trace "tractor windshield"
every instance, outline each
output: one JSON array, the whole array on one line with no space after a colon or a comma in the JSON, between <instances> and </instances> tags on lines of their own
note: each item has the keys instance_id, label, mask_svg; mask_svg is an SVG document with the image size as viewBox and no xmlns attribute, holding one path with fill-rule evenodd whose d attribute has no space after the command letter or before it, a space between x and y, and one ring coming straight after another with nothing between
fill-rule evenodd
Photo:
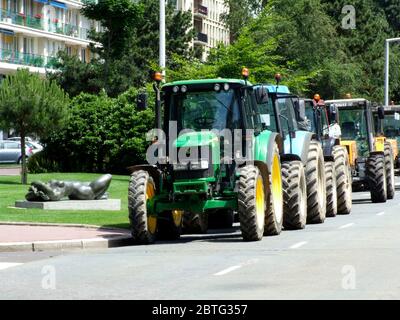
<instances>
[{"instance_id":1,"label":"tractor windshield","mask_svg":"<svg viewBox=\"0 0 400 320\"><path fill-rule=\"evenodd\" d=\"M393 114L387 114L385 115L384 124L384 135L388 138L390 138L395 139L400 138L400 115L399 113L395 113Z\"/></svg>"},{"instance_id":2,"label":"tractor windshield","mask_svg":"<svg viewBox=\"0 0 400 320\"><path fill-rule=\"evenodd\" d=\"M362 108L344 108L340 110L340 121L342 137L343 140L349 140L356 141L358 149L360 155L364 155L369 150L367 120L365 114L365 110Z\"/></svg>"},{"instance_id":3,"label":"tractor windshield","mask_svg":"<svg viewBox=\"0 0 400 320\"><path fill-rule=\"evenodd\" d=\"M238 129L242 127L237 94L233 89L226 91L223 90L219 91L203 91L172 94L170 102L170 119L177 121L179 130L185 129L189 129L197 131L204 130L222 130L227 128L232 129Z\"/></svg>"}]
</instances>

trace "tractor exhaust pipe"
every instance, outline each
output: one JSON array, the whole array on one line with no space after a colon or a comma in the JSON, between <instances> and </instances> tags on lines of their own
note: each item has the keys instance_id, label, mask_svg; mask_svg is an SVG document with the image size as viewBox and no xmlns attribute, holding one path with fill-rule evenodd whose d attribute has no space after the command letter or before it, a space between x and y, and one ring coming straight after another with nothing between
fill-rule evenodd
<instances>
[{"instance_id":1,"label":"tractor exhaust pipe","mask_svg":"<svg viewBox=\"0 0 400 320\"><path fill-rule=\"evenodd\" d=\"M153 88L156 94L155 105L155 128L158 129L162 129L162 123L161 104L161 93L160 84L163 78L162 74L160 72L156 72L154 75L155 84L154 82Z\"/></svg>"}]
</instances>

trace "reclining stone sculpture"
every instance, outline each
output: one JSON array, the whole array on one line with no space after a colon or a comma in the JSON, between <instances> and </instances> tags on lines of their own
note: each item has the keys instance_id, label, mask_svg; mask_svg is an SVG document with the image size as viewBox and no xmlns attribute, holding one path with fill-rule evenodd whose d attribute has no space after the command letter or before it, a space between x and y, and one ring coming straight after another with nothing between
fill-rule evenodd
<instances>
[{"instance_id":1,"label":"reclining stone sculpture","mask_svg":"<svg viewBox=\"0 0 400 320\"><path fill-rule=\"evenodd\" d=\"M25 197L27 201L59 201L67 198L71 200L98 200L107 198L106 192L110 185L113 175L107 174L94 181L89 183L76 181L64 181L52 180L47 183L40 181L36 181L32 183Z\"/></svg>"}]
</instances>

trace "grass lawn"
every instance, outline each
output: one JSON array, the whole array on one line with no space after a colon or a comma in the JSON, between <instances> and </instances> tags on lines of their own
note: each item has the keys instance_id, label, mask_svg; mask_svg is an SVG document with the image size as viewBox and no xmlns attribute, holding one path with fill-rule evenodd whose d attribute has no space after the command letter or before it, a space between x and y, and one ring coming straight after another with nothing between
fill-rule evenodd
<instances>
[{"instance_id":1,"label":"grass lawn","mask_svg":"<svg viewBox=\"0 0 400 320\"><path fill-rule=\"evenodd\" d=\"M8 208L14 206L16 200L23 200L28 190L29 185L20 185L20 176L0 176L0 222L34 222L57 223L89 224L103 226L128 228L129 226L127 203L127 199L129 176L118 176L114 175L109 190L109 198L122 200L122 211L48 211L36 209L18 209ZM52 179L63 180L92 181L99 177L99 174L69 173L54 173L50 174L29 174L28 178L30 182L37 180L46 182Z\"/></svg>"}]
</instances>

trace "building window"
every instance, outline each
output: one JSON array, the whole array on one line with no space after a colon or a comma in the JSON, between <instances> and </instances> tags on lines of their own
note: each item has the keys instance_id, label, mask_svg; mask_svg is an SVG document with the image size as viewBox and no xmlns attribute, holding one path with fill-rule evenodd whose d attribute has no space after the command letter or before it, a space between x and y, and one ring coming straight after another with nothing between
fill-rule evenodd
<instances>
[{"instance_id":1,"label":"building window","mask_svg":"<svg viewBox=\"0 0 400 320\"><path fill-rule=\"evenodd\" d=\"M81 61L85 63L86 63L86 49L81 49Z\"/></svg>"}]
</instances>

